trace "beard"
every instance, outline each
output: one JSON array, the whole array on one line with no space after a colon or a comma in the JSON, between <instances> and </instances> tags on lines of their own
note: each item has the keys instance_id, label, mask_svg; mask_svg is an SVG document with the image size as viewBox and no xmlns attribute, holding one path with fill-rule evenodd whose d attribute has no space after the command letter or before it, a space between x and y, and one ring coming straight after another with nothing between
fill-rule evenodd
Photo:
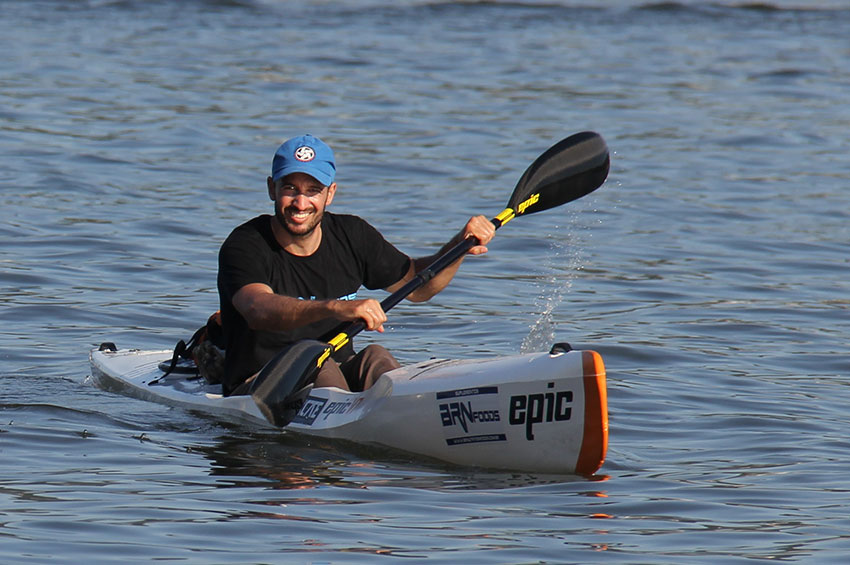
<instances>
[{"instance_id":1,"label":"beard","mask_svg":"<svg viewBox=\"0 0 850 565\"><path fill-rule=\"evenodd\" d=\"M311 235L320 224L323 217L323 212L318 212L314 207L307 222L301 223L293 222L289 220L288 215L298 211L292 207L288 207L283 209L276 208L275 217L278 223L287 233L296 238L303 238Z\"/></svg>"}]
</instances>

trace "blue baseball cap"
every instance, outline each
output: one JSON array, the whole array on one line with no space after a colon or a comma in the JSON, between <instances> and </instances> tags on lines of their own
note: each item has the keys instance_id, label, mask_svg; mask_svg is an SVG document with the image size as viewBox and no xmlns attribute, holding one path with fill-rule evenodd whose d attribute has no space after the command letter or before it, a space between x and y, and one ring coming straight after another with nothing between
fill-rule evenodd
<instances>
[{"instance_id":1,"label":"blue baseball cap","mask_svg":"<svg viewBox=\"0 0 850 565\"><path fill-rule=\"evenodd\" d=\"M332 184L335 176L335 169L334 154L331 148L321 140L309 134L305 134L288 140L279 147L274 156L272 166L272 180L276 181L289 174L296 172L307 173L325 186Z\"/></svg>"}]
</instances>

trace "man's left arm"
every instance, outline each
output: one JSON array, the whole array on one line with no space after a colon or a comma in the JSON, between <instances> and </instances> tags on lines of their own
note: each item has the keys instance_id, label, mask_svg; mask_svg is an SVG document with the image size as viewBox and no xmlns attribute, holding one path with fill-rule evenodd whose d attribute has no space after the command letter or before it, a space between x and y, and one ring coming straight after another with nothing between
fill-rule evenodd
<instances>
[{"instance_id":1,"label":"man's left arm","mask_svg":"<svg viewBox=\"0 0 850 565\"><path fill-rule=\"evenodd\" d=\"M469 250L467 254L472 255L485 254L488 250L486 246L495 234L495 228L492 222L483 215L471 217L460 232L459 232L436 253L432 255L411 260L410 268L405 276L399 281L386 289L391 292L399 289L408 281L413 279L418 272L427 267L442 255L459 243L469 237L476 237L480 243ZM410 294L406 299L416 302L425 302L444 289L454 277L465 256L464 255L441 271L423 286Z\"/></svg>"}]
</instances>

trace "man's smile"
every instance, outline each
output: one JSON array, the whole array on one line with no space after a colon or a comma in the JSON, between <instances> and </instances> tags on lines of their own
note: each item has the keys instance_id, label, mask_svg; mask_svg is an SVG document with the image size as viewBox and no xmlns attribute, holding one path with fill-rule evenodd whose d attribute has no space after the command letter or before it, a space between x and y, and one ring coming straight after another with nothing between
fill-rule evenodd
<instances>
[{"instance_id":1,"label":"man's smile","mask_svg":"<svg viewBox=\"0 0 850 565\"><path fill-rule=\"evenodd\" d=\"M297 222L301 222L305 220L311 216L316 210L298 210L290 208L287 211L287 216Z\"/></svg>"}]
</instances>

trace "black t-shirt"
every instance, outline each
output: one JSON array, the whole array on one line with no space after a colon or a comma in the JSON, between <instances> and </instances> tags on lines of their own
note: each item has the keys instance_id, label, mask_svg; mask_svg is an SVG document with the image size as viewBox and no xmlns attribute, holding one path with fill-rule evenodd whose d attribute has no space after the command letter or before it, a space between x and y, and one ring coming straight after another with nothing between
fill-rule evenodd
<instances>
[{"instance_id":1,"label":"black t-shirt","mask_svg":"<svg viewBox=\"0 0 850 565\"><path fill-rule=\"evenodd\" d=\"M261 215L236 228L222 245L219 255L218 285L223 329L226 342L225 381L225 395L262 368L265 363L289 343L306 338L315 339L332 330L340 321L330 318L287 332L254 331L249 328L245 320L232 304L232 297L244 286L253 282L269 285L275 293L308 300L355 299L361 286L371 289L385 288L399 281L409 269L409 257L386 241L377 230L359 217L325 212L322 221L322 240L316 252L306 257L293 255L281 248L274 236L271 225L274 218L268 215ZM344 359L353 352L350 344L335 355Z\"/></svg>"}]
</instances>

